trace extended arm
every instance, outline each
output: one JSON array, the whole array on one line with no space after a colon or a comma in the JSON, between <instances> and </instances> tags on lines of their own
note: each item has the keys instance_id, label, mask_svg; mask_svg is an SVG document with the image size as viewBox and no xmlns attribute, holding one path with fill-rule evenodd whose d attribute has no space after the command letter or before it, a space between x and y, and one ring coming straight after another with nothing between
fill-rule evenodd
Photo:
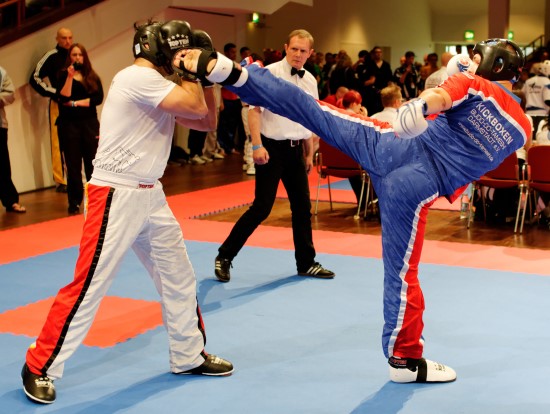
<instances>
[{"instance_id":1,"label":"extended arm","mask_svg":"<svg viewBox=\"0 0 550 414\"><path fill-rule=\"evenodd\" d=\"M254 106L260 106L300 124L332 145L340 149L357 160L354 154L359 154L358 147L367 145L367 135L376 133L374 126L375 121L347 114L343 111L337 111L332 107L321 103L296 86L271 74L269 70L253 65L243 69L222 55L216 54L197 72L200 50L187 50L183 61L187 70L205 76L210 81L223 84L229 89L237 93L242 100ZM230 80L230 84L226 84L226 80ZM174 62L175 66L180 63Z\"/></svg>"}]
</instances>

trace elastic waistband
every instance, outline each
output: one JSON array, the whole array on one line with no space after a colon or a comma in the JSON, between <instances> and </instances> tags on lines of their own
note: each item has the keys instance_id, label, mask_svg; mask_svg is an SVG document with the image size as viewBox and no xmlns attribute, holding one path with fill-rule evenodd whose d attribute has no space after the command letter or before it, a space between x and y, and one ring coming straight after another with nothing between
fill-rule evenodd
<instances>
[{"instance_id":1,"label":"elastic waistband","mask_svg":"<svg viewBox=\"0 0 550 414\"><path fill-rule=\"evenodd\" d=\"M153 188L161 184L159 181L151 178L144 178L130 177L115 173L112 173L108 171L97 169L94 170L90 183L95 185L104 186L109 186L130 188L149 189Z\"/></svg>"}]
</instances>

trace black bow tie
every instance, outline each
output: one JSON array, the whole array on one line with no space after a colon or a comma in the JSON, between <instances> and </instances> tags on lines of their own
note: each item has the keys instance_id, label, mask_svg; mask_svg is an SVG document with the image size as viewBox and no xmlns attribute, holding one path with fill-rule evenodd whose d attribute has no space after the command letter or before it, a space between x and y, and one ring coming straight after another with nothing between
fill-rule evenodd
<instances>
[{"instance_id":1,"label":"black bow tie","mask_svg":"<svg viewBox=\"0 0 550 414\"><path fill-rule=\"evenodd\" d=\"M305 70L303 69L299 70L294 67L292 67L291 70L291 76L298 74L299 77L302 78L303 78L304 74L305 74Z\"/></svg>"}]
</instances>

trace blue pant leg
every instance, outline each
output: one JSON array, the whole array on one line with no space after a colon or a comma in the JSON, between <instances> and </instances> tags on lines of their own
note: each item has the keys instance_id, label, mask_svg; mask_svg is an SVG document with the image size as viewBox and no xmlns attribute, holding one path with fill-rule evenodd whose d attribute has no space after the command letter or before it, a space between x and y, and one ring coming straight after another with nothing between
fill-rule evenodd
<instances>
[{"instance_id":1,"label":"blue pant leg","mask_svg":"<svg viewBox=\"0 0 550 414\"><path fill-rule=\"evenodd\" d=\"M438 196L437 187L430 175L430 169L421 162L404 165L392 171L381 179L374 181L379 200L382 228L382 236L384 271L384 325L382 337L383 350L386 357L393 356L415 358L421 358L423 351L423 341L422 337L424 301L418 278L418 267L423 243L426 220L428 209Z\"/></svg>"}]
</instances>

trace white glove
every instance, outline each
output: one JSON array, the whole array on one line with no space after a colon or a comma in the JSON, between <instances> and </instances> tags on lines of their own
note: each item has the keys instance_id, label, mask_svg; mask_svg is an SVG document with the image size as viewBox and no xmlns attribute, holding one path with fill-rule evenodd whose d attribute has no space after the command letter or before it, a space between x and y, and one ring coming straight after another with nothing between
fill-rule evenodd
<instances>
[{"instance_id":1,"label":"white glove","mask_svg":"<svg viewBox=\"0 0 550 414\"><path fill-rule=\"evenodd\" d=\"M395 118L393 122L393 128L398 137L404 139L410 139L416 137L424 132L428 128L428 124L425 118L425 101L422 99L416 99L408 102L399 107Z\"/></svg>"},{"instance_id":2,"label":"white glove","mask_svg":"<svg viewBox=\"0 0 550 414\"><path fill-rule=\"evenodd\" d=\"M463 54L459 54L452 57L449 61L446 68L448 76L451 76L457 73L464 72L475 73L477 66L470 58L468 55Z\"/></svg>"}]
</instances>

